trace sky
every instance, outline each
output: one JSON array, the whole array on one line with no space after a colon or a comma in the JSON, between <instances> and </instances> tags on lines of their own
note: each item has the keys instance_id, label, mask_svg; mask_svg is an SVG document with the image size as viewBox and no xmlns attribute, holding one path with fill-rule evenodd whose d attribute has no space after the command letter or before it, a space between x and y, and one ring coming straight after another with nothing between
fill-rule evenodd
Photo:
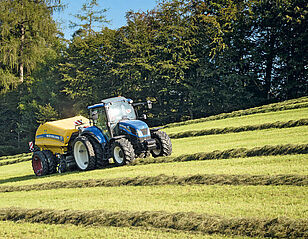
<instances>
[{"instance_id":1,"label":"sky","mask_svg":"<svg viewBox=\"0 0 308 239\"><path fill-rule=\"evenodd\" d=\"M107 8L106 17L110 22L109 24L106 24L107 27L113 29L117 29L122 26L126 25L126 21L125 17L126 13L131 10L136 11L140 10L144 11L153 9L156 5L156 0L96 0L101 9ZM74 15L81 12L82 5L88 1L86 0L62 0L62 3L67 6L63 11L54 14L54 19L61 24L61 28L65 35L65 39L71 39L71 36L76 29L69 29L69 22L75 20Z\"/></svg>"}]
</instances>

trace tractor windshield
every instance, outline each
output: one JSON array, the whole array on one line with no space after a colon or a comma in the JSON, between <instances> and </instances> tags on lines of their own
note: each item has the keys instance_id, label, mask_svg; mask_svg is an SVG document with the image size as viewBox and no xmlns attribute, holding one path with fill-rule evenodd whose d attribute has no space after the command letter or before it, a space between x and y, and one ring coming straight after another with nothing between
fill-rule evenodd
<instances>
[{"instance_id":1,"label":"tractor windshield","mask_svg":"<svg viewBox=\"0 0 308 239\"><path fill-rule=\"evenodd\" d=\"M127 102L121 101L117 102L115 102L110 105L108 111L108 115L111 122L112 123L119 122L117 121L124 120L134 120L136 119L136 115L133 106Z\"/></svg>"}]
</instances>

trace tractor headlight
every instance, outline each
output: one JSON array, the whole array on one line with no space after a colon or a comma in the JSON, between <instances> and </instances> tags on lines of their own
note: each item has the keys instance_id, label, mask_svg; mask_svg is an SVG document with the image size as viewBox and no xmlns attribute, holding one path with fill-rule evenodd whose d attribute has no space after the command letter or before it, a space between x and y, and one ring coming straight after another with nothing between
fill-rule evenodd
<instances>
[{"instance_id":1,"label":"tractor headlight","mask_svg":"<svg viewBox=\"0 0 308 239\"><path fill-rule=\"evenodd\" d=\"M138 129L137 128L137 133L138 137L142 137L143 135L142 131Z\"/></svg>"}]
</instances>

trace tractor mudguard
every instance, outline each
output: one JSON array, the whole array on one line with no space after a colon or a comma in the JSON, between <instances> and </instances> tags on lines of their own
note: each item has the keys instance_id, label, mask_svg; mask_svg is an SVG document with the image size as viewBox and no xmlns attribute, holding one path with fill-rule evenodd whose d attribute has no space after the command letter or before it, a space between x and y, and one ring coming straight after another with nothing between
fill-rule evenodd
<instances>
[{"instance_id":1,"label":"tractor mudguard","mask_svg":"<svg viewBox=\"0 0 308 239\"><path fill-rule=\"evenodd\" d=\"M150 132L153 132L158 131L165 128L166 127L158 127L150 129Z\"/></svg>"},{"instance_id":2,"label":"tractor mudguard","mask_svg":"<svg viewBox=\"0 0 308 239\"><path fill-rule=\"evenodd\" d=\"M105 145L107 142L106 138L99 128L95 127L96 126L92 126L87 128L86 128L82 131L81 135L89 135L96 139L100 144Z\"/></svg>"}]
</instances>

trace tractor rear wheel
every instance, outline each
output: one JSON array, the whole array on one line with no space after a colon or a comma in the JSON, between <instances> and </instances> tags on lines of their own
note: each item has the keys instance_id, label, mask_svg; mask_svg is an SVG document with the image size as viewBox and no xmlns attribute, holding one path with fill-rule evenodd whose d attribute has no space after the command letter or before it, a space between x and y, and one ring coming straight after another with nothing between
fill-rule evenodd
<instances>
[{"instance_id":1,"label":"tractor rear wheel","mask_svg":"<svg viewBox=\"0 0 308 239\"><path fill-rule=\"evenodd\" d=\"M152 133L152 138L155 139L156 143L156 149L151 150L151 153L153 157L167 156L171 155L172 151L172 144L170 138L165 132L161 131L156 131Z\"/></svg>"},{"instance_id":2,"label":"tractor rear wheel","mask_svg":"<svg viewBox=\"0 0 308 239\"><path fill-rule=\"evenodd\" d=\"M34 172L36 176L43 176L48 174L49 172L48 164L48 160L45 155L42 151L37 151L33 153L32 160L32 165Z\"/></svg>"},{"instance_id":3,"label":"tractor rear wheel","mask_svg":"<svg viewBox=\"0 0 308 239\"><path fill-rule=\"evenodd\" d=\"M114 162L117 166L121 166L127 164L131 162L135 159L135 154L133 146L129 140L125 138L121 138L121 139L115 141L112 148L112 153L114 161Z\"/></svg>"},{"instance_id":4,"label":"tractor rear wheel","mask_svg":"<svg viewBox=\"0 0 308 239\"><path fill-rule=\"evenodd\" d=\"M94 148L89 140L86 136L79 136L74 140L73 147L73 154L77 165L79 169L83 171L95 169L96 164L96 160Z\"/></svg>"},{"instance_id":5,"label":"tractor rear wheel","mask_svg":"<svg viewBox=\"0 0 308 239\"><path fill-rule=\"evenodd\" d=\"M95 152L96 162L96 167L98 168L102 168L106 167L109 163L109 161L108 160L104 160L104 156L103 149L101 146L101 145L96 139L91 136L87 136L92 145Z\"/></svg>"},{"instance_id":6,"label":"tractor rear wheel","mask_svg":"<svg viewBox=\"0 0 308 239\"><path fill-rule=\"evenodd\" d=\"M42 151L45 156L47 158L49 173L47 174L53 174L57 172L57 161L55 157L51 151L49 150L46 150Z\"/></svg>"}]
</instances>

